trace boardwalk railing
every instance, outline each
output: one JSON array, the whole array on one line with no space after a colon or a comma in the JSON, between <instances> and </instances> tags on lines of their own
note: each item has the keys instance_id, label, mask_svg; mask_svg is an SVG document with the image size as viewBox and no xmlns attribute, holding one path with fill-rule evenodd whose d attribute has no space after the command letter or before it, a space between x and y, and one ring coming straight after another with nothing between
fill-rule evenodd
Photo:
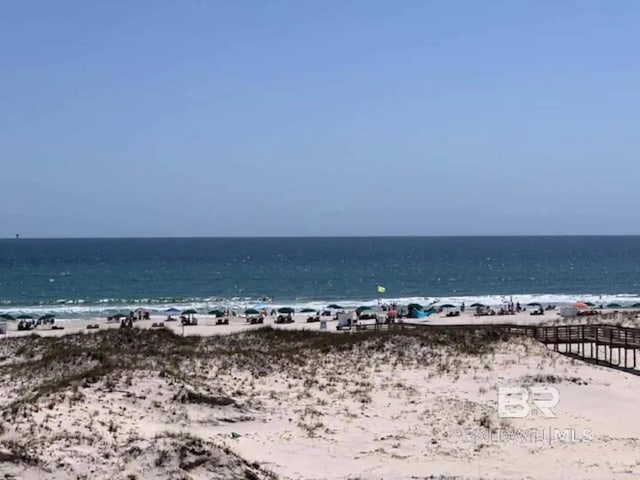
<instances>
[{"instance_id":1,"label":"boardwalk railing","mask_svg":"<svg viewBox=\"0 0 640 480\"><path fill-rule=\"evenodd\" d=\"M538 326L507 324L440 324L397 323L386 325L367 325L358 328L367 330L371 328L376 329L386 328L393 329L418 329L430 331L489 331L509 335L530 337L552 348L558 352L590 362L621 369L640 374L640 367L637 362L637 354L640 349L640 329L606 324L572 325Z\"/></svg>"}]
</instances>

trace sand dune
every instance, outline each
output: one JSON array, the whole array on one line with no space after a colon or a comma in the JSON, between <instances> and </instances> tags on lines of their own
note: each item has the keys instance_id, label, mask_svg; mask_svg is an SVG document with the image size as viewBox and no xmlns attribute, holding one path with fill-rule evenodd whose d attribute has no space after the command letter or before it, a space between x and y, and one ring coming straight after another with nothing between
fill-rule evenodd
<instances>
[{"instance_id":1,"label":"sand dune","mask_svg":"<svg viewBox=\"0 0 640 480\"><path fill-rule=\"evenodd\" d=\"M3 424L0 439L0 473L22 478L288 478L296 479L399 478L551 478L637 478L640 473L639 423L634 416L637 377L563 357L526 338L507 339L458 333L378 332L329 335L292 329L254 329L238 324L227 327L188 327L189 333L215 329L229 333L245 329L244 333L206 337L173 335L170 331L102 331L94 334L9 338L0 343ZM559 390L560 402L553 408L556 417L497 418L497 387L551 385Z\"/></svg>"}]
</instances>

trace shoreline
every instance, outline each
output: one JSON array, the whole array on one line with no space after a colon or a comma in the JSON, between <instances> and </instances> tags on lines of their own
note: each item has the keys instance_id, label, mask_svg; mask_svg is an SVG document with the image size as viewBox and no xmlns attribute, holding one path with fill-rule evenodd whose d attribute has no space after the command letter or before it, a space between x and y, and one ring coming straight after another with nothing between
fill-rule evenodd
<instances>
[{"instance_id":1,"label":"shoreline","mask_svg":"<svg viewBox=\"0 0 640 480\"><path fill-rule=\"evenodd\" d=\"M591 323L602 321L603 317L607 321L621 322L625 326L640 326L640 310L626 310L604 309L596 315L563 319L558 314L558 310L547 311L543 316L533 315L526 311L508 315L476 316L468 310L455 317L446 317L446 313L435 313L424 319L401 319L406 323L414 323L432 325L451 325L472 324L483 325L512 323L516 325L537 325ZM320 331L321 322L306 323L307 315L298 313L293 315L294 322L287 324L275 324L275 317L266 316L263 324L249 324L244 316L228 317L229 325L217 325L215 315L197 315L198 325L182 327L180 321L166 322L167 314L151 314L149 320L138 320L134 322L134 327L142 329L154 329L153 324L159 324L177 334L204 336L224 335L253 330L268 326L278 329ZM17 331L18 321L6 321L8 332L4 335L0 335L0 339L35 334L43 336L57 336L83 332L89 333L120 328L120 322L108 322L106 318L95 317L86 319L56 319L55 325L65 328L61 330L53 329L49 326L40 326L31 330ZM337 321L332 317L320 317L327 322L327 332L336 332ZM86 329L92 325L99 325L98 329ZM373 322L365 320L361 323Z\"/></svg>"}]
</instances>

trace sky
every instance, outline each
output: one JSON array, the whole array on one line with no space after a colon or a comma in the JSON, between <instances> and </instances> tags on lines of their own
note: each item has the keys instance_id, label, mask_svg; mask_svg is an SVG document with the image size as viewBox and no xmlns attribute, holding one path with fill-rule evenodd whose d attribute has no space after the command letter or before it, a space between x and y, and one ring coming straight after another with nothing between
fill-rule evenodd
<instances>
[{"instance_id":1,"label":"sky","mask_svg":"<svg viewBox=\"0 0 640 480\"><path fill-rule=\"evenodd\" d=\"M0 9L0 236L48 237L410 235L640 234L637 210L640 200L640 56L640 9L635 1L378 1L118 0L106 2L1 0Z\"/></svg>"}]
</instances>

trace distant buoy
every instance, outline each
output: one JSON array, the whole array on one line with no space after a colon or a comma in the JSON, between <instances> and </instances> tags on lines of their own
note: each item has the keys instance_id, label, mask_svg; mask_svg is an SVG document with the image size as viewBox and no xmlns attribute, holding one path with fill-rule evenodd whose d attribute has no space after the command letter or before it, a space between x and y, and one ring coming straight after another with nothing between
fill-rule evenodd
<instances>
[{"instance_id":1,"label":"distant buoy","mask_svg":"<svg viewBox=\"0 0 640 480\"><path fill-rule=\"evenodd\" d=\"M15 238L16 236L16 239L18 239L20 235L18 234L16 234Z\"/></svg>"}]
</instances>

